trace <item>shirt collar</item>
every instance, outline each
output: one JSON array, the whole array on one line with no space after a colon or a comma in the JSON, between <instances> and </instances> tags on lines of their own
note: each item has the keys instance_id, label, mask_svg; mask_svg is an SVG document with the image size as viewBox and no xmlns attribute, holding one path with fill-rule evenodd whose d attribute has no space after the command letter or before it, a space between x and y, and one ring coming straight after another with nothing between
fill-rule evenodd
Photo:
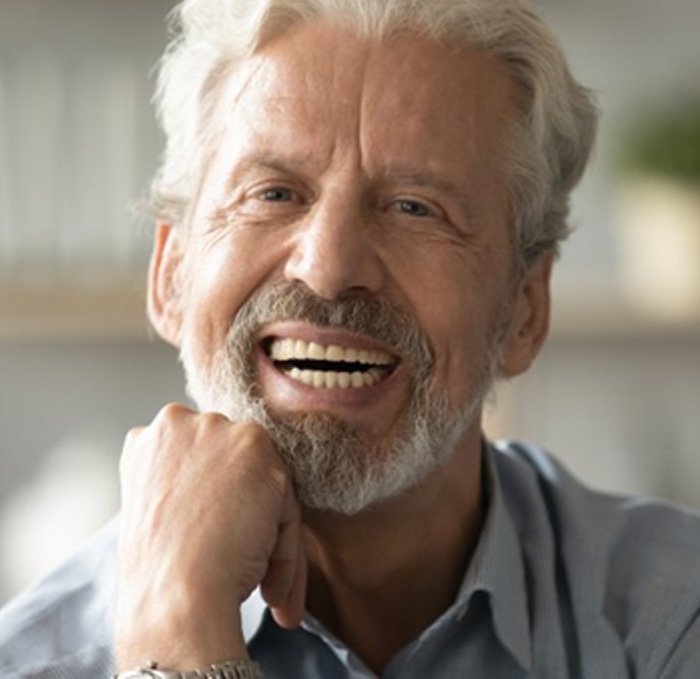
<instances>
[{"instance_id":1,"label":"shirt collar","mask_svg":"<svg viewBox=\"0 0 700 679\"><path fill-rule=\"evenodd\" d=\"M480 538L452 610L459 618L466 613L473 594L479 591L488 593L496 634L501 642L525 670L530 670L532 662L531 640L524 564L518 536L504 502L502 486L497 472L492 445L485 442L482 447L485 470L485 486L488 494L489 506ZM257 633L265 618L266 604L257 588L243 605L241 611L244 637L247 644Z\"/></svg>"},{"instance_id":2,"label":"shirt collar","mask_svg":"<svg viewBox=\"0 0 700 679\"><path fill-rule=\"evenodd\" d=\"M245 643L248 644L258 632L263 622L267 606L263 599L259 588L256 588L246 601L243 604L240 611L241 615L242 629Z\"/></svg>"},{"instance_id":3,"label":"shirt collar","mask_svg":"<svg viewBox=\"0 0 700 679\"><path fill-rule=\"evenodd\" d=\"M488 594L496 634L503 645L509 650L524 669L530 669L532 662L531 641L525 571L522 553L518 536L504 501L502 485L497 472L492 445L485 442L482 448L485 468L485 486L488 494L489 506L480 539L457 598L458 615L462 616L466 613L473 594L480 591Z\"/></svg>"}]
</instances>

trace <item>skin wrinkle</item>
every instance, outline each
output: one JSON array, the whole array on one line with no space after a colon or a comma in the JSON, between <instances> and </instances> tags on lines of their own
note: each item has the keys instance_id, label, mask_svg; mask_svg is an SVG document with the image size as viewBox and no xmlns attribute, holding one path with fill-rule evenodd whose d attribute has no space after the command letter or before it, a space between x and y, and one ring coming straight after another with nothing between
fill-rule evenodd
<instances>
[{"instance_id":1,"label":"skin wrinkle","mask_svg":"<svg viewBox=\"0 0 700 679\"><path fill-rule=\"evenodd\" d=\"M367 75L374 51L376 50L376 44L367 51L362 66L362 76L360 81L362 85L360 96L357 98L356 117L357 121L356 138L356 143L359 150L358 165L358 169L362 169L366 166L362 161L363 158L367 158L369 153L366 145L370 142L363 136L363 132L366 128L364 122L367 116L368 99L367 84Z\"/></svg>"},{"instance_id":2,"label":"skin wrinkle","mask_svg":"<svg viewBox=\"0 0 700 679\"><path fill-rule=\"evenodd\" d=\"M537 255L556 247L569 233L564 221L568 212L567 197L560 192L574 185L580 176L594 136L596 113L591 94L573 80L554 37L538 19L521 8L505 15L484 7L484 13L477 18L468 7L434 11L409 2L405 9L412 8L404 17L401 7L381 8L366 21L365 10L352 4L339 9L322 2L301 6L273 3L275 10L245 42L239 35L226 35L231 25L219 21L207 28L218 42L232 39L234 60L244 59L301 26L327 22L332 31L339 27L392 44L399 38L411 35L434 41L453 51L483 49L506 63L519 91L518 119L522 125L519 139L510 139L510 147L519 149L507 164L515 228L518 232L517 243L527 250L522 255L529 265ZM176 108L183 91L176 83L196 82L200 77L192 57L200 43L208 37L196 24L206 15L190 7L187 12L174 14L174 27L182 31L182 42L165 57L159 81L158 103L160 116L169 138L169 150L178 143L177 118L166 114ZM189 163L178 153L168 153L152 189L152 209L174 220L192 195L177 179ZM220 61L212 57L202 78L208 86L212 71L218 71ZM558 174L561 169L563 181L552 187L548 178L551 172ZM183 140L190 150L197 144L197 133ZM207 88L198 85L192 89L208 98ZM532 50L526 46L534 38L538 49ZM562 155L554 147L559 139L558 147L569 150ZM538 156L537 148L544 150L548 160Z\"/></svg>"},{"instance_id":3,"label":"skin wrinkle","mask_svg":"<svg viewBox=\"0 0 700 679\"><path fill-rule=\"evenodd\" d=\"M497 295L514 290L509 276L488 271L505 258L500 248L508 246L505 210L500 209L502 192L485 135L470 135L458 126L454 140L438 136L434 149L425 143L446 126L419 102L428 101L448 123L467 120L493 137L493 122L486 117L469 115L479 91L493 92L496 109L508 102L508 83L499 64L476 53L455 78L454 86L464 93L465 106L456 108L449 100L443 108L430 89L421 89L416 100L411 69L420 74L430 70L422 52L417 60L413 44L394 43L388 52L405 85L399 97L384 96L395 76L394 67L384 63L387 46L364 42L365 49L355 49L352 42L333 60L315 60L295 43L292 57L277 59L279 43L272 41L247 72L230 78L244 78L245 85L227 84L218 111L229 113L217 154L207 171L207 192L200 194L198 239L186 257L200 269L201 289L187 305L195 310L204 290L226 289L227 283L211 277L221 275L232 281L234 291L205 302L213 311L216 299L221 306L219 314L205 313L189 334L202 333L192 348L192 363L210 366L211 348L224 343L223 317L230 325L242 303L280 276L286 263L301 255L317 258L322 251L336 258L348 283L351 268L361 265L352 275L372 278L367 294L385 296L403 308L423 311L417 319L445 334L447 321L419 300L447 292L446 282L472 290L465 294L457 289L447 294L472 306L454 341L442 337L441 360L432 379L452 405L462 402L463 389L451 375L474 376L474 356L485 355L503 316L490 309ZM405 185L406 177L431 184L445 209L462 184L474 183L476 211L492 216L488 227L474 228L470 238L460 238L453 223L472 223L471 212L455 201L461 219L412 218L385 205L399 196L415 196L415 186ZM273 185L289 185L303 196L258 212L257 186L268 186L267 170ZM419 296L408 284L416 264L432 265L438 257L450 273L446 280L440 270L422 282ZM321 43L336 50L339 36L322 33ZM410 132L395 126L397 114L405 116ZM222 216L222 204L227 217L212 230L210 216ZM458 347L464 332L472 358ZM256 89L249 87L251 69L257 74ZM430 58L454 59L437 49ZM377 419L370 427L380 426L382 439L389 433ZM448 80L440 82L441 93L451 91ZM308 275L296 266L289 276ZM341 273L322 272L329 282ZM230 256L236 256L237 270L230 270ZM445 298L446 308L455 311L455 302ZM327 266L332 263L309 261L305 264ZM387 404L395 416L394 396ZM363 75L356 72L358 62L364 67ZM455 141L463 151L455 157ZM236 104L226 103L229 92ZM464 155L465 167L456 162ZM255 252L246 250L255 242Z\"/></svg>"},{"instance_id":4,"label":"skin wrinkle","mask_svg":"<svg viewBox=\"0 0 700 679\"><path fill-rule=\"evenodd\" d=\"M292 42L295 46L299 56L303 59L305 58L305 54L302 48L297 43L297 39L293 31L291 36ZM368 56L363 61L363 67L366 70L372 57L372 53L378 48L373 43L372 48L368 52ZM236 95L234 103L238 102L243 91L250 80L250 77L245 81L243 86ZM362 115L364 110L365 93L363 91L359 108ZM341 152L334 147L331 152L331 159L335 158L336 154ZM358 135L361 139L361 121L358 127ZM261 68L260 63L255 70L255 74ZM361 158L357 160L360 165L362 164ZM306 99L306 97L301 97L301 99ZM268 100L268 105L270 104L270 100Z\"/></svg>"},{"instance_id":5,"label":"skin wrinkle","mask_svg":"<svg viewBox=\"0 0 700 679\"><path fill-rule=\"evenodd\" d=\"M281 161L274 155L269 152L261 153L257 152L248 157L243 159L233 171L226 191L234 192L239 191L238 195L234 195L230 205L216 208L213 215L210 219L214 222L214 226L220 228L227 225L234 226L237 209L243 196L241 194L241 184L245 182L247 173L253 174L259 168L268 169L273 172L286 173L293 175L299 172L293 166L301 167L307 164L308 153L305 157L296 156L290 161ZM392 179L391 174L395 172L394 168L389 168L388 181L384 180L379 184L395 182L402 185L410 182L432 188L437 186L437 190L450 196L456 198L461 195L461 190L446 178L427 176L403 171L403 174L397 174L397 179ZM458 237L453 240L458 244L476 244L464 228L453 223L454 228L459 230ZM436 239L445 238L445 233L441 230L432 236ZM383 190L376 191L381 195ZM306 170L302 171L309 176Z\"/></svg>"},{"instance_id":6,"label":"skin wrinkle","mask_svg":"<svg viewBox=\"0 0 700 679\"><path fill-rule=\"evenodd\" d=\"M271 154L262 154L256 153L242 161L233 172L226 191L234 194L229 202L215 209L210 219L216 228L220 228L233 218L242 198L241 185L247 181L247 175L254 176L256 171L267 170L274 173L290 174L290 181L296 181L295 174L303 174L303 180L308 184L308 174L304 167L307 163L305 157L295 157L289 160L281 161ZM373 189L373 195L383 196L387 191L384 186L406 186L410 194L411 186L422 187L446 196L451 200L458 201L461 208L465 213L465 218L460 220L460 225L450 218L451 209L446 211L445 217L459 233L456 242L470 240L470 225L476 221L466 204L461 200L466 189L458 187L446 177L414 173L398 168L392 168L376 182L378 189ZM313 190L309 198L312 203L315 198ZM368 180L368 184L375 184L373 180ZM383 205L377 205L376 209L382 209ZM435 236L440 237L442 233Z\"/></svg>"},{"instance_id":7,"label":"skin wrinkle","mask_svg":"<svg viewBox=\"0 0 700 679\"><path fill-rule=\"evenodd\" d=\"M195 208L200 201L202 190L209 177L209 173L213 165L213 161L218 151L215 140L220 139L226 132L231 116L224 115L220 110L224 105L226 98L219 90L222 86L210 83L211 97L215 100L208 115L203 115L203 128L207 131L202 134L203 138L202 146L206 150L199 162L202 169L195 193L186 212L184 222L186 226L184 230L185 243L189 240ZM251 85L257 87L255 79L258 72L262 67L262 63L257 63L251 58L241 62L233 68L222 68L221 72L215 80L220 82L227 81L231 83L237 80L232 75L252 63L252 67L231 100L229 108L232 109L238 106L241 98ZM215 125L215 120L223 120L224 124L219 126Z\"/></svg>"}]
</instances>

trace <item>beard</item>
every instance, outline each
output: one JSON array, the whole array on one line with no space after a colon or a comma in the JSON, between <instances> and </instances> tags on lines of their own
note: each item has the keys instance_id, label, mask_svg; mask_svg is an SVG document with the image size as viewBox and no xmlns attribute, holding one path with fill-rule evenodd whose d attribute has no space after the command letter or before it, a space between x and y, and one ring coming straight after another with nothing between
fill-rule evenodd
<instances>
[{"instance_id":1,"label":"beard","mask_svg":"<svg viewBox=\"0 0 700 679\"><path fill-rule=\"evenodd\" d=\"M261 288L240 308L229 331L225 345L212 356L207 367L196 360L193 348L195 333L190 320L185 321L180 357L185 369L188 393L202 412L219 412L235 422L254 422L266 429L289 470L299 502L306 508L352 515L406 492L415 487L449 458L459 440L479 414L494 377L502 322L492 324L480 355L475 357L473 374L464 376L470 387L461 404L451 408L444 390L431 389L434 360L428 341L411 316L384 298L356 297L331 301L318 297L299 283L281 283ZM325 412L285 413L273 412L259 392L254 357L260 329L265 324L290 320L303 321L317 326L338 328L378 341L387 347L406 364L411 381L410 400L390 432L381 437L365 428Z\"/></svg>"}]
</instances>

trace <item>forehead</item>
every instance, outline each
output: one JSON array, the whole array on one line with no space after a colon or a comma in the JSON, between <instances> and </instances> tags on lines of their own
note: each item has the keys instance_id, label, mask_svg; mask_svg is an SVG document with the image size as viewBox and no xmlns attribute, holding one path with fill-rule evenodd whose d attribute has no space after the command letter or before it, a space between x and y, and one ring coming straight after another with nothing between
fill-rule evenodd
<instances>
[{"instance_id":1,"label":"forehead","mask_svg":"<svg viewBox=\"0 0 700 679\"><path fill-rule=\"evenodd\" d=\"M263 147L273 152L326 160L340 152L359 154L361 163L368 166L402 162L440 170L497 169L495 163L503 144L514 108L515 90L508 68L495 58L477 51L453 50L412 32L381 40L360 37L345 29L319 23L297 25L265 46L238 66L223 87L215 122L231 142L230 154Z\"/></svg>"}]
</instances>

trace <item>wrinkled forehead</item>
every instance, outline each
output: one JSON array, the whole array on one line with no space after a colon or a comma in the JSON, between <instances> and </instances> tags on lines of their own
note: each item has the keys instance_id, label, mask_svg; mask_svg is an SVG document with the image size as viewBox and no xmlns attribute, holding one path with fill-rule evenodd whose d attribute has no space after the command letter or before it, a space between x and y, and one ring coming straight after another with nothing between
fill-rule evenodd
<instances>
[{"instance_id":1,"label":"wrinkled forehead","mask_svg":"<svg viewBox=\"0 0 700 679\"><path fill-rule=\"evenodd\" d=\"M359 37L347 30L322 24L302 24L294 27L242 62L225 84L221 94L219 114L225 119L243 109L250 123L270 118L316 127L331 116L337 126L342 118L353 131L363 132L363 123L370 124L374 133L383 136L388 143L397 128L407 130L418 144L421 139L434 145L443 142L453 147L458 136L462 142L488 138L488 133L511 116L515 90L508 68L496 58L477 51L450 49L418 34L404 33L383 40Z\"/></svg>"}]
</instances>

